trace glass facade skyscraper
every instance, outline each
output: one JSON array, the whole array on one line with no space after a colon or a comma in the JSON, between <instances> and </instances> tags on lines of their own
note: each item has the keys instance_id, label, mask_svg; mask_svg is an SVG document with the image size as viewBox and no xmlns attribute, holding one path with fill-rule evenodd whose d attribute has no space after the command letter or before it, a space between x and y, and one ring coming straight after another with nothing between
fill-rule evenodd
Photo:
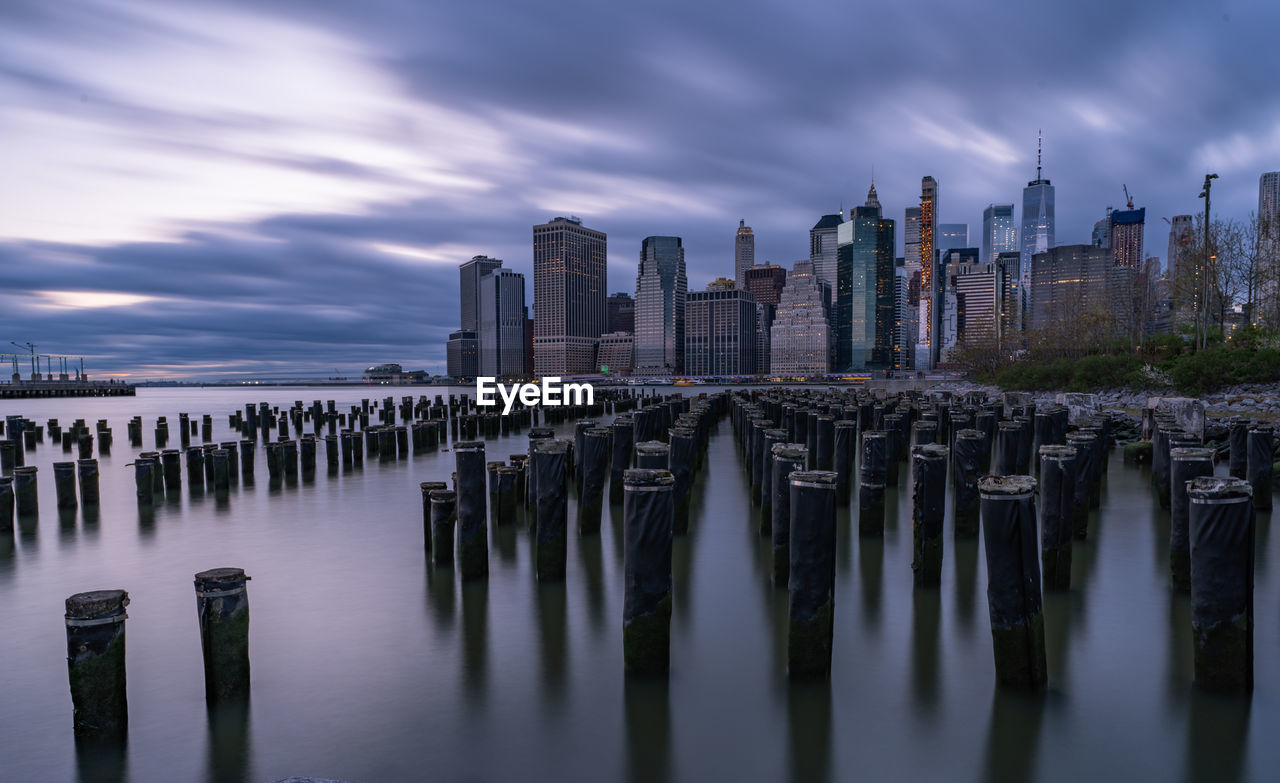
<instances>
[{"instance_id":1,"label":"glass facade skyscraper","mask_svg":"<svg viewBox=\"0 0 1280 783\"><path fill-rule=\"evenodd\" d=\"M752 228L745 225L745 220L741 220L735 236L735 281L738 288L743 288L745 281L745 271L754 265L754 236Z\"/></svg>"},{"instance_id":2,"label":"glass facade skyscraper","mask_svg":"<svg viewBox=\"0 0 1280 783\"><path fill-rule=\"evenodd\" d=\"M810 231L810 261L818 278L834 290L837 280L837 228L843 221L843 213L823 215Z\"/></svg>"},{"instance_id":3,"label":"glass facade skyscraper","mask_svg":"<svg viewBox=\"0 0 1280 783\"><path fill-rule=\"evenodd\" d=\"M681 237L649 236L642 241L635 300L635 327L634 360L637 374L676 375L683 371L685 312L687 289L684 253Z\"/></svg>"},{"instance_id":4,"label":"glass facade skyscraper","mask_svg":"<svg viewBox=\"0 0 1280 783\"><path fill-rule=\"evenodd\" d=\"M533 227L534 311L534 353L536 374L541 377L594 373L598 337L607 329L607 238L605 233L587 228L575 217L556 217L547 223Z\"/></svg>"},{"instance_id":5,"label":"glass facade skyscraper","mask_svg":"<svg viewBox=\"0 0 1280 783\"><path fill-rule=\"evenodd\" d=\"M837 286L832 318L835 335L835 353L833 365L836 371L889 368L892 364L895 290L894 255L894 221L883 218L873 184L865 205L854 208L850 220L839 225L837 247Z\"/></svg>"},{"instance_id":6,"label":"glass facade skyscraper","mask_svg":"<svg viewBox=\"0 0 1280 783\"><path fill-rule=\"evenodd\" d=\"M983 213L982 245L982 262L987 263L995 263L999 254L1007 252L1017 252L1017 229L1015 221L1013 204L990 204Z\"/></svg>"},{"instance_id":7,"label":"glass facade skyscraper","mask_svg":"<svg viewBox=\"0 0 1280 783\"><path fill-rule=\"evenodd\" d=\"M478 338L478 357L479 375L498 377L523 375L525 368L525 279L523 275L507 269L496 269L480 279L480 326Z\"/></svg>"},{"instance_id":8,"label":"glass facade skyscraper","mask_svg":"<svg viewBox=\"0 0 1280 783\"><path fill-rule=\"evenodd\" d=\"M1055 246L1054 226L1055 200L1055 191L1049 180L1041 176L1040 146L1038 142L1037 165L1037 178L1029 182L1023 193L1021 231L1021 276L1025 292L1030 282L1032 258L1035 254L1045 252Z\"/></svg>"}]
</instances>

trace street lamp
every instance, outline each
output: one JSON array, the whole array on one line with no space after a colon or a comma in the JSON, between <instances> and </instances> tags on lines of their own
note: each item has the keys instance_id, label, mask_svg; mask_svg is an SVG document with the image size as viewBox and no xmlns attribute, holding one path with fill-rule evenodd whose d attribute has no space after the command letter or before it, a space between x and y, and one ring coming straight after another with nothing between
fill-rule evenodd
<instances>
[{"instance_id":1,"label":"street lamp","mask_svg":"<svg viewBox=\"0 0 1280 783\"><path fill-rule=\"evenodd\" d=\"M1209 245L1210 215L1211 187L1212 180L1219 178L1216 172L1205 176L1203 189L1199 196L1204 199L1203 252L1206 260L1201 264L1201 271L1198 295L1197 330L1198 348L1203 348L1207 343L1208 308L1207 308L1209 260L1216 260L1216 255L1210 256Z\"/></svg>"}]
</instances>

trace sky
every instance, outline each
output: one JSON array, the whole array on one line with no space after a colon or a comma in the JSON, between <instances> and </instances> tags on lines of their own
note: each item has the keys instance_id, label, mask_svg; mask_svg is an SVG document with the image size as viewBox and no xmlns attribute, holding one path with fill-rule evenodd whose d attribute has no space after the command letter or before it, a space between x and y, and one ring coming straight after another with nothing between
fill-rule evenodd
<instances>
[{"instance_id":1,"label":"sky","mask_svg":"<svg viewBox=\"0 0 1280 783\"><path fill-rule=\"evenodd\" d=\"M863 203L872 177L888 218L918 204L921 176L938 179L940 222L967 222L976 247L986 204L1021 203L1021 189L1034 177L1037 131L1044 133L1044 176L1056 185L1057 244L1085 243L1107 206L1124 207L1123 184L1147 211L1146 254L1165 257L1171 215L1197 212L1204 173L1217 172L1212 204L1217 217L1245 219L1257 208L1258 176L1280 168L1279 3L1209 1L1026 3L671 2L383 0L226 0L216 3L5 0L0 9L0 344L34 342L40 352L85 355L89 373L132 378L214 379L346 375L384 361L443 374L446 336L459 324L457 264L481 253L525 274L532 301L532 225L573 214L609 236L609 291L633 291L641 239L652 234L683 236L691 291L733 271L733 239L740 218L756 232L756 260L789 265L808 256L808 230L821 214Z\"/></svg>"}]
</instances>

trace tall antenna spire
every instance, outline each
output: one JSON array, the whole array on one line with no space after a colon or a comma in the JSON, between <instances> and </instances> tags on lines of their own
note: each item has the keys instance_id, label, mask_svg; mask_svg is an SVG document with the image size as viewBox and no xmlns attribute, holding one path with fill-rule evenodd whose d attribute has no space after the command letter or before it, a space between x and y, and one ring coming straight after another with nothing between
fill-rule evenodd
<instances>
[{"instance_id":1,"label":"tall antenna spire","mask_svg":"<svg viewBox=\"0 0 1280 783\"><path fill-rule=\"evenodd\" d=\"M1038 130L1037 149L1037 181L1042 180L1041 171L1042 132L1039 128Z\"/></svg>"}]
</instances>

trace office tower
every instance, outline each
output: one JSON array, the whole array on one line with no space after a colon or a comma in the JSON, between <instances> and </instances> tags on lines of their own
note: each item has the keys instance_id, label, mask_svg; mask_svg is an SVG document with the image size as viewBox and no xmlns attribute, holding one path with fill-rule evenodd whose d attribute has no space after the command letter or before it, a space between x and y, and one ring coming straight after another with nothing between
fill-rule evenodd
<instances>
[{"instance_id":1,"label":"office tower","mask_svg":"<svg viewBox=\"0 0 1280 783\"><path fill-rule=\"evenodd\" d=\"M904 259L899 259L903 262L894 267L894 317L892 369L898 371L911 370L914 366L914 347L918 332L920 270L907 264Z\"/></svg>"},{"instance_id":2,"label":"office tower","mask_svg":"<svg viewBox=\"0 0 1280 783\"><path fill-rule=\"evenodd\" d=\"M1190 265L1185 263L1195 243L1194 230L1194 218L1190 214L1174 215L1170 223L1170 229L1166 261L1166 274L1176 288L1178 275L1191 269Z\"/></svg>"},{"instance_id":3,"label":"office tower","mask_svg":"<svg viewBox=\"0 0 1280 783\"><path fill-rule=\"evenodd\" d=\"M729 286L713 283L706 291L689 293L686 304L685 349L686 374L698 376L727 376L750 375L756 373L757 317L757 305L751 293L736 287L735 281L725 281Z\"/></svg>"},{"instance_id":4,"label":"office tower","mask_svg":"<svg viewBox=\"0 0 1280 783\"><path fill-rule=\"evenodd\" d=\"M502 266L502 260L478 255L459 265L460 283L460 295L461 331L479 332L480 279Z\"/></svg>"},{"instance_id":5,"label":"office tower","mask_svg":"<svg viewBox=\"0 0 1280 783\"><path fill-rule=\"evenodd\" d=\"M1260 174L1258 208L1257 212L1259 248L1257 264L1259 283L1257 295L1257 316L1274 326L1280 325L1280 171Z\"/></svg>"},{"instance_id":6,"label":"office tower","mask_svg":"<svg viewBox=\"0 0 1280 783\"><path fill-rule=\"evenodd\" d=\"M1038 136L1037 153L1037 178L1029 183L1023 192L1021 236L1022 269L1021 274L1025 286L1029 284L1032 258L1035 254L1042 253L1054 247L1054 213L1055 191L1049 180L1042 178L1041 153L1041 144Z\"/></svg>"},{"instance_id":7,"label":"office tower","mask_svg":"<svg viewBox=\"0 0 1280 783\"><path fill-rule=\"evenodd\" d=\"M952 248L938 251L935 273L936 277L936 288L935 293L938 316L934 345L933 364L945 361L955 346L959 327L958 320L959 316L957 294L953 286L952 273L959 265L972 266L978 264L981 252L979 248Z\"/></svg>"},{"instance_id":8,"label":"office tower","mask_svg":"<svg viewBox=\"0 0 1280 783\"><path fill-rule=\"evenodd\" d=\"M1111 243L1112 215L1114 209L1109 205L1103 218L1095 222L1091 237L1091 244L1095 247L1111 249Z\"/></svg>"},{"instance_id":9,"label":"office tower","mask_svg":"<svg viewBox=\"0 0 1280 783\"><path fill-rule=\"evenodd\" d=\"M780 301L781 294L786 281L786 271L784 267L767 262L762 265L756 265L746 271L744 288L752 294L757 303L776 306Z\"/></svg>"},{"instance_id":10,"label":"office tower","mask_svg":"<svg viewBox=\"0 0 1280 783\"><path fill-rule=\"evenodd\" d=\"M947 271L948 282L947 287L954 295L948 298L949 303L954 302L954 318L946 319L949 327L953 328L944 340L943 361L954 360L955 352L970 348L975 348L995 345L997 340L1000 302L1000 267L993 263L959 263L949 267Z\"/></svg>"},{"instance_id":11,"label":"office tower","mask_svg":"<svg viewBox=\"0 0 1280 783\"><path fill-rule=\"evenodd\" d=\"M754 265L754 235L751 227L745 226L745 220L741 220L735 236L735 249L734 253L735 263L735 282L741 288L745 281L745 270Z\"/></svg>"},{"instance_id":12,"label":"office tower","mask_svg":"<svg viewBox=\"0 0 1280 783\"><path fill-rule=\"evenodd\" d=\"M1133 209L1130 201L1130 208L1125 210L1116 210L1111 213L1110 247L1114 265L1139 270L1146 258L1143 251L1143 240L1145 225L1145 208Z\"/></svg>"},{"instance_id":13,"label":"office tower","mask_svg":"<svg viewBox=\"0 0 1280 783\"><path fill-rule=\"evenodd\" d=\"M906 266L919 269L921 265L921 207L906 207L903 225L904 249L904 262Z\"/></svg>"},{"instance_id":14,"label":"office tower","mask_svg":"<svg viewBox=\"0 0 1280 783\"><path fill-rule=\"evenodd\" d=\"M798 376L824 374L828 372L831 337L828 322L828 303L831 298L829 286L816 275L813 262L800 261L794 265L788 277L771 331L770 344L771 356L770 371L776 375Z\"/></svg>"},{"instance_id":15,"label":"office tower","mask_svg":"<svg viewBox=\"0 0 1280 783\"><path fill-rule=\"evenodd\" d=\"M1017 228L1015 222L1013 204L991 204L983 211L982 259L983 263L995 263L1000 253L1018 251Z\"/></svg>"},{"instance_id":16,"label":"office tower","mask_svg":"<svg viewBox=\"0 0 1280 783\"><path fill-rule=\"evenodd\" d=\"M852 210L851 219L838 227L837 277L838 281L831 325L835 335L835 355L832 363L835 371L889 368L892 362L894 315L894 220L884 219L873 183L865 204Z\"/></svg>"},{"instance_id":17,"label":"office tower","mask_svg":"<svg viewBox=\"0 0 1280 783\"><path fill-rule=\"evenodd\" d=\"M491 377L522 376L525 369L525 279L523 275L507 269L496 269L480 279L480 327L478 335L478 374Z\"/></svg>"},{"instance_id":18,"label":"office tower","mask_svg":"<svg viewBox=\"0 0 1280 783\"><path fill-rule=\"evenodd\" d=\"M936 220L938 191L937 182L930 176L922 177L922 186L920 212L920 246L921 276L919 326L920 330L917 342L915 367L922 370L933 369L935 361L933 334L936 320L939 314L932 305L935 294Z\"/></svg>"},{"instance_id":19,"label":"office tower","mask_svg":"<svg viewBox=\"0 0 1280 783\"><path fill-rule=\"evenodd\" d=\"M658 375L679 374L683 369L684 330L687 287L684 254L681 237L651 236L643 239L637 277L635 302L634 359L637 374Z\"/></svg>"},{"instance_id":20,"label":"office tower","mask_svg":"<svg viewBox=\"0 0 1280 783\"><path fill-rule=\"evenodd\" d=\"M1087 314L1123 315L1131 305L1132 268L1115 266L1111 250L1088 245L1063 245L1033 256L1030 286L1029 328L1036 329L1079 321Z\"/></svg>"},{"instance_id":21,"label":"office tower","mask_svg":"<svg viewBox=\"0 0 1280 783\"><path fill-rule=\"evenodd\" d=\"M634 332L634 310L635 302L630 294L623 292L617 292L607 297L607 332Z\"/></svg>"},{"instance_id":22,"label":"office tower","mask_svg":"<svg viewBox=\"0 0 1280 783\"><path fill-rule=\"evenodd\" d=\"M534 345L535 369L538 376L564 376L594 372L596 344L600 335L606 330L607 238L605 233L584 227L577 217L556 217L547 223L533 227L534 257Z\"/></svg>"},{"instance_id":23,"label":"office tower","mask_svg":"<svg viewBox=\"0 0 1280 783\"><path fill-rule=\"evenodd\" d=\"M525 376L531 378L535 376L534 342L535 320L529 316L526 307L525 330L524 342L525 346Z\"/></svg>"},{"instance_id":24,"label":"office tower","mask_svg":"<svg viewBox=\"0 0 1280 783\"><path fill-rule=\"evenodd\" d=\"M448 375L456 379L474 378L478 373L478 353L476 332L467 330L459 330L450 334L446 348L446 371Z\"/></svg>"},{"instance_id":25,"label":"office tower","mask_svg":"<svg viewBox=\"0 0 1280 783\"><path fill-rule=\"evenodd\" d=\"M938 223L936 230L936 250L943 251L954 248L964 248L969 247L968 223Z\"/></svg>"},{"instance_id":26,"label":"office tower","mask_svg":"<svg viewBox=\"0 0 1280 783\"><path fill-rule=\"evenodd\" d=\"M998 333L997 338L999 347L1006 351L1016 348L1020 344L1026 308L1020 276L1021 272L1020 254L1016 249L999 253L994 262L1000 273L1000 291Z\"/></svg>"},{"instance_id":27,"label":"office tower","mask_svg":"<svg viewBox=\"0 0 1280 783\"><path fill-rule=\"evenodd\" d=\"M843 221L843 212L825 215L810 229L810 260L816 275L832 289L836 286L837 264L837 228Z\"/></svg>"},{"instance_id":28,"label":"office tower","mask_svg":"<svg viewBox=\"0 0 1280 783\"><path fill-rule=\"evenodd\" d=\"M633 334L629 331L618 331L604 334L600 337L598 353L598 371L607 376L625 376L633 373Z\"/></svg>"}]
</instances>

